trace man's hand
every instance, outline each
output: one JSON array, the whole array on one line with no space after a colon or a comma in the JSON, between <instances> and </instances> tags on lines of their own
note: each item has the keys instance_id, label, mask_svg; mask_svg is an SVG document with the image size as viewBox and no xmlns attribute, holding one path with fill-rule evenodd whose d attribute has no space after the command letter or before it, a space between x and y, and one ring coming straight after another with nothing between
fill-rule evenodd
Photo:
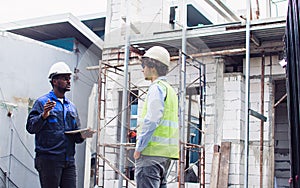
<instances>
[{"instance_id":1,"label":"man's hand","mask_svg":"<svg viewBox=\"0 0 300 188\"><path fill-rule=\"evenodd\" d=\"M134 154L134 159L136 159L140 158L141 152L135 151Z\"/></svg>"},{"instance_id":2,"label":"man's hand","mask_svg":"<svg viewBox=\"0 0 300 188\"><path fill-rule=\"evenodd\" d=\"M96 134L96 131L94 130L92 130L89 128L90 129L80 132L81 134L81 136L83 139L90 138L92 137L95 132Z\"/></svg>"},{"instance_id":3,"label":"man's hand","mask_svg":"<svg viewBox=\"0 0 300 188\"><path fill-rule=\"evenodd\" d=\"M45 103L44 107L44 111L42 115L43 119L45 119L50 115L50 111L55 107L56 103L55 101L50 101L50 99L47 99L49 100Z\"/></svg>"}]
</instances>

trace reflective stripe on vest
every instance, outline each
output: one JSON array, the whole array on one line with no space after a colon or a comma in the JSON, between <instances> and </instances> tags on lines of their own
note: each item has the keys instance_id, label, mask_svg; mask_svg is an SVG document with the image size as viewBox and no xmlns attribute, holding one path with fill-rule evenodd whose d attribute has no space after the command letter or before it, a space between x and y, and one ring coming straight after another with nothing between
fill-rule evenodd
<instances>
[{"instance_id":1,"label":"reflective stripe on vest","mask_svg":"<svg viewBox=\"0 0 300 188\"><path fill-rule=\"evenodd\" d=\"M172 87L166 82L161 80L154 81L154 83L159 84L164 91L167 95L164 102L164 109L163 116L160 121L152 136L150 141L147 146L142 152L143 155L154 156L159 156L177 159L179 158L179 141L178 118L178 98L176 93ZM143 108L142 117L141 115L143 121L147 113L147 97ZM142 124L139 130L142 130L143 122Z\"/></svg>"}]
</instances>

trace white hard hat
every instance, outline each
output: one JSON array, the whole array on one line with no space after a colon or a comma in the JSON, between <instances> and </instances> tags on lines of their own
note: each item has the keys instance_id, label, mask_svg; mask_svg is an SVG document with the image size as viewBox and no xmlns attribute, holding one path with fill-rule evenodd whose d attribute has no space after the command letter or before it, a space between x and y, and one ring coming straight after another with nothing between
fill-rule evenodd
<instances>
[{"instance_id":1,"label":"white hard hat","mask_svg":"<svg viewBox=\"0 0 300 188\"><path fill-rule=\"evenodd\" d=\"M69 67L65 62L58 62L54 64L53 64L50 69L49 72L48 77L50 80L53 76L61 74L72 74L72 72Z\"/></svg>"},{"instance_id":2,"label":"white hard hat","mask_svg":"<svg viewBox=\"0 0 300 188\"><path fill-rule=\"evenodd\" d=\"M160 46L154 46L152 47L146 51L146 53L142 56L145 57L146 57L154 59L159 61L164 64L168 67L170 66L170 55L168 51L164 48Z\"/></svg>"}]
</instances>

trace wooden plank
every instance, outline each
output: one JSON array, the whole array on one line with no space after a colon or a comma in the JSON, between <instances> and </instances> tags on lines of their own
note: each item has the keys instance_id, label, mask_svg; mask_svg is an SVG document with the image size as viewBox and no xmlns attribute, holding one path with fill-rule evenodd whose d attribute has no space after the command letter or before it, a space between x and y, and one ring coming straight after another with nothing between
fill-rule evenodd
<instances>
[{"instance_id":1,"label":"wooden plank","mask_svg":"<svg viewBox=\"0 0 300 188\"><path fill-rule=\"evenodd\" d=\"M227 188L228 186L229 170L230 156L231 146L231 142L222 142L221 145L221 151L220 164L219 171L218 188Z\"/></svg>"},{"instance_id":2,"label":"wooden plank","mask_svg":"<svg viewBox=\"0 0 300 188\"><path fill-rule=\"evenodd\" d=\"M220 152L220 146L218 145L214 145L214 153L216 153Z\"/></svg>"},{"instance_id":3,"label":"wooden plank","mask_svg":"<svg viewBox=\"0 0 300 188\"><path fill-rule=\"evenodd\" d=\"M217 188L218 184L218 176L219 172L220 156L220 152L219 154L218 152L213 154L212 165L211 175L210 180L210 188Z\"/></svg>"}]
</instances>

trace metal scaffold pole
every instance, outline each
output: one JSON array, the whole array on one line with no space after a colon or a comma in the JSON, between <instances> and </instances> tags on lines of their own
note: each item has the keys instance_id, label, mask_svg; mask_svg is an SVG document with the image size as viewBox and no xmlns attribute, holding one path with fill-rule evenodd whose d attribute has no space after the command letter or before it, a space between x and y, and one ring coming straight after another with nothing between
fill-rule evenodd
<instances>
[{"instance_id":1,"label":"metal scaffold pole","mask_svg":"<svg viewBox=\"0 0 300 188\"><path fill-rule=\"evenodd\" d=\"M179 168L180 166L179 175L179 188L184 188L185 186L185 134L185 117L186 97L186 33L187 19L186 14L187 16L187 11L186 0L183 0L182 3L182 48L181 59L180 80L179 104L179 118L180 138L180 161Z\"/></svg>"},{"instance_id":2,"label":"metal scaffold pole","mask_svg":"<svg viewBox=\"0 0 300 188\"><path fill-rule=\"evenodd\" d=\"M128 70L129 58L130 38L130 24L129 7L129 3L131 3L127 0L126 3L126 23L125 50L124 69L124 85L122 99L122 109L124 109L122 112L121 134L121 138L120 140L121 144L120 147L119 166L119 170L122 174L124 170L124 155L125 155L124 151L125 149L123 143L125 143L125 134L127 122L127 117L128 107L127 109L128 103ZM121 188L123 185L123 178L121 174L119 174L119 182L118 187Z\"/></svg>"},{"instance_id":3,"label":"metal scaffold pole","mask_svg":"<svg viewBox=\"0 0 300 188\"><path fill-rule=\"evenodd\" d=\"M245 142L245 150L244 157L245 161L244 173L244 188L248 188L248 169L249 145L249 88L250 90L249 82L250 62L250 18L251 12L250 14L251 1L249 0L247 0L247 9L246 28L246 63L245 82L245 110L244 108L245 114Z\"/></svg>"}]
</instances>

